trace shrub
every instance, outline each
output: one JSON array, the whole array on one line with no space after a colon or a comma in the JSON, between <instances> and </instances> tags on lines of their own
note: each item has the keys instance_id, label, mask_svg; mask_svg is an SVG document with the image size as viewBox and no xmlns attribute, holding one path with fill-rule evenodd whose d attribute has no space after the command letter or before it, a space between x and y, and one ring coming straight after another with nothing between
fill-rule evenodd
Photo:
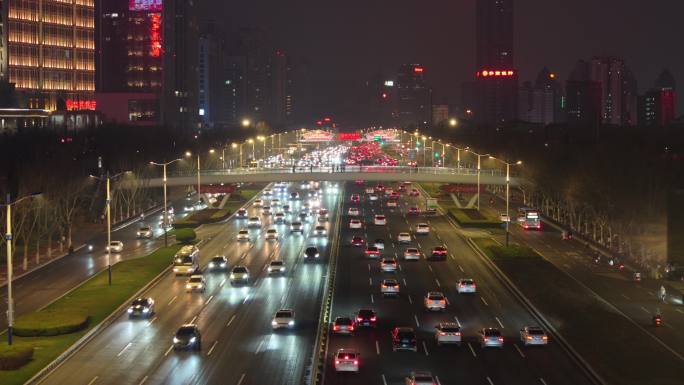
<instances>
[{"instance_id":1,"label":"shrub","mask_svg":"<svg viewBox=\"0 0 684 385\"><path fill-rule=\"evenodd\" d=\"M4 344L0 349L0 370L16 370L28 363L32 359L34 351L33 346L15 345L9 346Z\"/></svg>"},{"instance_id":2,"label":"shrub","mask_svg":"<svg viewBox=\"0 0 684 385\"><path fill-rule=\"evenodd\" d=\"M195 240L197 237L196 233L193 229L189 228L184 228L180 229L177 229L175 232L176 236L176 240L181 243L188 244Z\"/></svg>"},{"instance_id":3,"label":"shrub","mask_svg":"<svg viewBox=\"0 0 684 385\"><path fill-rule=\"evenodd\" d=\"M14 331L17 336L27 337L46 336L53 336L73 333L82 330L87 327L90 318L84 310L80 309L70 309L67 311L56 312L47 310L30 313L20 317L15 324Z\"/></svg>"},{"instance_id":4,"label":"shrub","mask_svg":"<svg viewBox=\"0 0 684 385\"><path fill-rule=\"evenodd\" d=\"M499 220L485 217L475 210L473 210L474 212L456 208L449 209L449 215L455 220L463 227L487 227L489 228L500 227L504 224Z\"/></svg>"}]
</instances>

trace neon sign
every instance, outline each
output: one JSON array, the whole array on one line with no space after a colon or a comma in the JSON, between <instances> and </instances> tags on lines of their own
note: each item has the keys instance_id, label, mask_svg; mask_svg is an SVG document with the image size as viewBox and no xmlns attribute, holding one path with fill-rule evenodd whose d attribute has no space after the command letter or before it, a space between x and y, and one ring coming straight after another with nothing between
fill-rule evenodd
<instances>
[{"instance_id":1,"label":"neon sign","mask_svg":"<svg viewBox=\"0 0 684 385\"><path fill-rule=\"evenodd\" d=\"M161 14L155 13L150 15L150 36L151 46L150 57L160 57L162 52L162 44L161 25L162 23Z\"/></svg>"},{"instance_id":2,"label":"neon sign","mask_svg":"<svg viewBox=\"0 0 684 385\"><path fill-rule=\"evenodd\" d=\"M66 99L66 107L67 111L91 110L97 110L97 102L94 100L78 100Z\"/></svg>"},{"instance_id":3,"label":"neon sign","mask_svg":"<svg viewBox=\"0 0 684 385\"><path fill-rule=\"evenodd\" d=\"M129 0L129 11L142 11L161 12L163 8L163 0Z\"/></svg>"},{"instance_id":4,"label":"neon sign","mask_svg":"<svg viewBox=\"0 0 684 385\"><path fill-rule=\"evenodd\" d=\"M476 74L477 77L511 77L515 74L513 70L484 70L482 71L478 71Z\"/></svg>"}]
</instances>

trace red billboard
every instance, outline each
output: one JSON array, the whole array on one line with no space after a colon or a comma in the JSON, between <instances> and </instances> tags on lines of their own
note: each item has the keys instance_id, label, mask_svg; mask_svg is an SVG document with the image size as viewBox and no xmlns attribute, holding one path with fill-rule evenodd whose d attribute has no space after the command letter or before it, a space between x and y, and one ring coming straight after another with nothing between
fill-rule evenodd
<instances>
[{"instance_id":1,"label":"red billboard","mask_svg":"<svg viewBox=\"0 0 684 385\"><path fill-rule=\"evenodd\" d=\"M157 12L161 12L163 8L163 0L129 0L129 11L142 11Z\"/></svg>"},{"instance_id":2,"label":"red billboard","mask_svg":"<svg viewBox=\"0 0 684 385\"><path fill-rule=\"evenodd\" d=\"M361 134L359 133L339 133L337 137L337 140L344 141L356 141L361 140Z\"/></svg>"}]
</instances>

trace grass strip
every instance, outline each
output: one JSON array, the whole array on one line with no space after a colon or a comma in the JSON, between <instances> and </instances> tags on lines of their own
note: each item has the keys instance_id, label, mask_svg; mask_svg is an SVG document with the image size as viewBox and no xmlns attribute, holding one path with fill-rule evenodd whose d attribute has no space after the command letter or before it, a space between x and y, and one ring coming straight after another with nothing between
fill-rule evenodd
<instances>
[{"instance_id":1,"label":"grass strip","mask_svg":"<svg viewBox=\"0 0 684 385\"><path fill-rule=\"evenodd\" d=\"M681 384L684 377L684 365L674 356L628 320L598 299L567 275L527 247L515 246L506 248L489 239L473 239L476 243L522 292L545 316L576 350L609 384L634 385L670 385Z\"/></svg>"},{"instance_id":2,"label":"grass strip","mask_svg":"<svg viewBox=\"0 0 684 385\"><path fill-rule=\"evenodd\" d=\"M42 310L59 314L79 313L83 311L87 312L91 321L88 327L80 332L48 337L15 337L15 343L19 346L26 346L34 348L33 358L27 364L16 370L0 370L0 384L7 385L17 385L22 384L51 362L93 327L102 321L134 294L171 264L173 256L180 247L175 245L166 248L162 248L145 257L120 262L112 267L112 286L108 285L107 271L100 272L82 285ZM3 343L0 347L0 357L5 353L9 347ZM23 321L21 316L16 323Z\"/></svg>"},{"instance_id":3,"label":"grass strip","mask_svg":"<svg viewBox=\"0 0 684 385\"><path fill-rule=\"evenodd\" d=\"M499 228L504 224L500 220L484 215L480 212L474 209L466 209L452 208L448 210L448 214L462 226L465 227L480 227Z\"/></svg>"}]
</instances>

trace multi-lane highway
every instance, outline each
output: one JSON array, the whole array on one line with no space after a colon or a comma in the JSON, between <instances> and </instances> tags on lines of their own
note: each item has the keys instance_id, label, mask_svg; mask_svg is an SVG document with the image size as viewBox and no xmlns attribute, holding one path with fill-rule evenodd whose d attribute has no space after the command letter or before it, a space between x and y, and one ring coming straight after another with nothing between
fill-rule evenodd
<instances>
[{"instance_id":1,"label":"multi-lane highway","mask_svg":"<svg viewBox=\"0 0 684 385\"><path fill-rule=\"evenodd\" d=\"M314 236L313 231L318 219L317 215L310 216L305 223L303 234L290 234L289 224L274 224L272 215L263 215L260 208L249 206L249 215L262 217L262 228L250 229L250 242L238 242L236 235L239 230L247 227L247 220L234 217L223 223L203 226L199 232L201 263L207 282L205 293L187 293L185 289L186 277L177 277L170 273L144 295L156 300L156 313L149 319L130 319L124 313L42 382L48 384L241 384L299 384L309 363L316 329L322 291L328 268L327 260L338 214L339 195L333 188L333 184L321 182L322 197L321 206L329 209L329 220L321 223L329 230L326 236ZM172 337L180 325L193 322L198 325L202 334L202 351L175 351L172 347ZM219 254L228 257L229 267L245 265L252 274L248 285L231 286L228 272L210 272L206 269L209 259ZM296 324L293 330L273 332L270 324L274 313L281 308L295 309ZM297 192L306 197L307 189L291 185L279 199L291 206L290 222L297 216L306 200L288 201L289 192ZM269 276L266 269L270 260L283 259L287 269L283 276ZM304 249L312 245L318 246L321 256L319 261L303 260ZM278 241L266 240L263 235L268 228L276 228L280 234ZM267 203L276 196L259 197ZM274 212L281 210L274 206Z\"/></svg>"},{"instance_id":2,"label":"multi-lane highway","mask_svg":"<svg viewBox=\"0 0 684 385\"><path fill-rule=\"evenodd\" d=\"M506 289L459 235L459 230L444 218L407 215L407 208L413 206L425 210L425 198L401 196L398 208L388 208L384 198L371 203L363 185L347 184L342 214L339 258L331 316L355 316L359 308L373 308L377 313L377 329L357 328L352 336L331 336L326 358L325 384L402 384L411 370L428 370L435 376L439 384L585 384L590 383L553 340L545 347L525 348L519 342L519 328L535 324L533 318ZM353 235L360 235L369 243L381 238L386 242L382 256L395 257L399 260L397 273L381 272L379 260L364 258L364 248L350 245ZM333 364L333 354L340 348L356 349L360 354L360 374L336 373ZM461 346L436 346L434 326L440 322L454 322L461 326L463 342ZM392 351L391 329L402 326L414 328L417 334L417 352ZM437 245L445 245L449 250L447 261L405 261L402 254L407 246L417 247L424 257ZM503 349L481 348L477 330L484 327L495 327L501 331L505 340ZM444 312L428 313L423 306L423 297L429 291L442 291L450 303ZM401 286L398 298L382 298L379 283L385 278L396 278ZM456 283L459 278L473 278L477 285L477 294L457 294ZM364 226L358 230L349 228L348 207L359 207ZM432 229L429 234L416 236L414 230L420 222L427 222ZM411 232L411 245L399 245L396 238L400 232ZM373 225L374 214L387 215L388 224L384 226ZM362 196L360 204L349 202L352 193Z\"/></svg>"}]
</instances>

